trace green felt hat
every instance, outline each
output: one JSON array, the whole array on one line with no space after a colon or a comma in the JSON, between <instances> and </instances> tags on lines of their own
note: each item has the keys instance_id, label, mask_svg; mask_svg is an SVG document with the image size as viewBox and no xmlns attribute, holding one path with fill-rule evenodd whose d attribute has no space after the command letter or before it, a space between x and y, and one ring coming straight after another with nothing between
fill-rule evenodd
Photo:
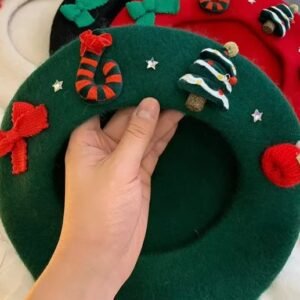
<instances>
[{"instance_id":1,"label":"green felt hat","mask_svg":"<svg viewBox=\"0 0 300 300\"><path fill-rule=\"evenodd\" d=\"M300 151L295 144L300 138L299 124L290 106L279 90L267 77L245 58L238 56L231 59L237 71L238 83L227 96L229 105L226 111L208 100L200 113L191 111L184 105L190 93L180 87L179 80L185 75L202 50L208 48L222 51L223 46L204 38L186 32L160 28L132 26L85 33L81 38L59 51L26 80L12 100L5 114L0 133L0 201L1 217L7 232L21 258L36 279L47 264L56 246L62 226L64 190L64 155L71 132L79 125L94 115L104 118L117 109L137 105L144 97L151 96L159 99L162 109L176 109L186 114L173 140L160 160L153 178L149 225L142 253L133 274L118 294L117 299L144 300L156 299L193 300L197 299L228 300L234 299L255 300L266 289L285 264L298 236L300 219Z\"/></svg>"}]
</instances>

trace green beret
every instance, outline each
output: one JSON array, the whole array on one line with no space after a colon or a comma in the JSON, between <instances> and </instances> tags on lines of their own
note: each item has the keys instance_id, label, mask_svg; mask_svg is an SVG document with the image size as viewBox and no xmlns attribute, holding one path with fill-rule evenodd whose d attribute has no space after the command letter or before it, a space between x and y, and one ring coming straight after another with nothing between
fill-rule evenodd
<instances>
[{"instance_id":1,"label":"green beret","mask_svg":"<svg viewBox=\"0 0 300 300\"><path fill-rule=\"evenodd\" d=\"M203 49L216 50L226 55L223 46L205 38L181 31L143 26L133 26L89 32L59 51L28 78L15 95L5 113L0 133L0 211L5 228L19 255L34 277L38 277L49 261L57 243L61 229L64 203L64 156L71 131L95 114L106 120L115 110L136 105L146 96L157 97L163 109L176 109L186 114L173 140L161 158L153 178L149 225L141 256L131 277L118 294L117 299L143 300L158 299L193 300L198 299L225 300L238 299L249 300L257 299L270 284L283 267L297 239L300 220L300 181L299 148L295 145L300 138L299 124L288 102L276 86L254 65L239 55L228 59L234 66L238 82L230 79L232 74L222 74L228 77L228 83L223 83L224 77L215 75L226 71L228 66L215 61L208 66L203 62L197 70L190 67L198 60L208 61L200 55ZM185 104L191 94L206 101L201 111L193 112ZM225 110L212 100L225 98L228 104ZM187 81L187 85L181 86L183 76ZM201 87L189 91L186 86Z\"/></svg>"}]
</instances>

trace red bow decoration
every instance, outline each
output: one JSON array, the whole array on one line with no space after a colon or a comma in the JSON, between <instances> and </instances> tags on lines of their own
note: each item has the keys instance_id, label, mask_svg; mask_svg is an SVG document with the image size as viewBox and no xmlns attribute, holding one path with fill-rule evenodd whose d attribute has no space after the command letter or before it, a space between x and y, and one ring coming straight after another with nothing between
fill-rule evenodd
<instances>
[{"instance_id":1,"label":"red bow decoration","mask_svg":"<svg viewBox=\"0 0 300 300\"><path fill-rule=\"evenodd\" d=\"M34 136L38 134L49 126L47 119L48 114L45 105L40 105L35 107L31 104L24 102L14 102L12 110L12 121L13 125L12 129L5 131L0 131L0 158L11 152L12 170L12 174L17 175L23 173L27 170L27 145L25 139Z\"/></svg>"},{"instance_id":2,"label":"red bow decoration","mask_svg":"<svg viewBox=\"0 0 300 300\"><path fill-rule=\"evenodd\" d=\"M104 33L100 35L96 35L90 30L88 30L80 34L79 38L81 43L80 54L82 56L84 56L86 51L92 52L93 53L97 55L100 55L103 51L103 49L112 45L112 38L111 34L107 33Z\"/></svg>"}]
</instances>

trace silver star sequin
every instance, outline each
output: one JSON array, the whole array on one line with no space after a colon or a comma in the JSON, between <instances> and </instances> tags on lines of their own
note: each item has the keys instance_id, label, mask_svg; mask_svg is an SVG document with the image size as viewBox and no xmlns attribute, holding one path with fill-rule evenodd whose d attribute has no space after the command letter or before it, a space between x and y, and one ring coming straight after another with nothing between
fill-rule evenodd
<instances>
[{"instance_id":1,"label":"silver star sequin","mask_svg":"<svg viewBox=\"0 0 300 300\"><path fill-rule=\"evenodd\" d=\"M263 112L260 112L257 108L254 113L251 115L253 118L253 122L255 123L259 121L262 121Z\"/></svg>"},{"instance_id":2,"label":"silver star sequin","mask_svg":"<svg viewBox=\"0 0 300 300\"><path fill-rule=\"evenodd\" d=\"M156 66L160 63L157 61L155 61L153 57L149 60L146 60L147 65L147 69L151 69L156 70Z\"/></svg>"},{"instance_id":3,"label":"silver star sequin","mask_svg":"<svg viewBox=\"0 0 300 300\"><path fill-rule=\"evenodd\" d=\"M55 93L63 89L63 81L60 81L56 80L54 84L52 86L54 90Z\"/></svg>"}]
</instances>

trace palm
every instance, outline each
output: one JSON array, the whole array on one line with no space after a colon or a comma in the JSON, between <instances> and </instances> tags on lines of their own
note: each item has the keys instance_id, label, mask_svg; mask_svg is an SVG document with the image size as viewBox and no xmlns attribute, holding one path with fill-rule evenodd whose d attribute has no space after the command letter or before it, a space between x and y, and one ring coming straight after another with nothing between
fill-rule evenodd
<instances>
[{"instance_id":1,"label":"palm","mask_svg":"<svg viewBox=\"0 0 300 300\"><path fill-rule=\"evenodd\" d=\"M94 210L106 211L109 216L110 223L104 225L108 228L106 232L113 232L113 235L107 235L108 244L118 244L119 255L125 256L123 260L125 266L119 266L120 272L126 280L129 275L132 271L142 247L145 236L147 226L151 188L151 178L159 158L165 149L176 130L178 122L182 117L181 113L173 111L166 111L161 114L152 138L144 155L140 163L135 168L129 161L126 166L126 150L119 153L118 158L122 157L122 164L114 162L116 154L120 150L120 145L134 108L130 108L125 110L117 112L103 129L100 129L100 123L98 117L93 118L79 128L78 133L74 132L76 143L75 148L79 150L78 156L80 161L78 167L86 182L96 181L103 182L103 178L108 176L106 173L113 169L114 173L110 174L117 183L113 190L115 197L111 197L113 201L100 207L99 198L101 198L101 191L96 189L95 192L98 196L95 202ZM96 219L94 228L104 227ZM77 209L82 211L83 207ZM88 223L92 223L91 218ZM100 231L96 231L96 236L99 232ZM77 172L72 171L73 174Z\"/></svg>"}]
</instances>

